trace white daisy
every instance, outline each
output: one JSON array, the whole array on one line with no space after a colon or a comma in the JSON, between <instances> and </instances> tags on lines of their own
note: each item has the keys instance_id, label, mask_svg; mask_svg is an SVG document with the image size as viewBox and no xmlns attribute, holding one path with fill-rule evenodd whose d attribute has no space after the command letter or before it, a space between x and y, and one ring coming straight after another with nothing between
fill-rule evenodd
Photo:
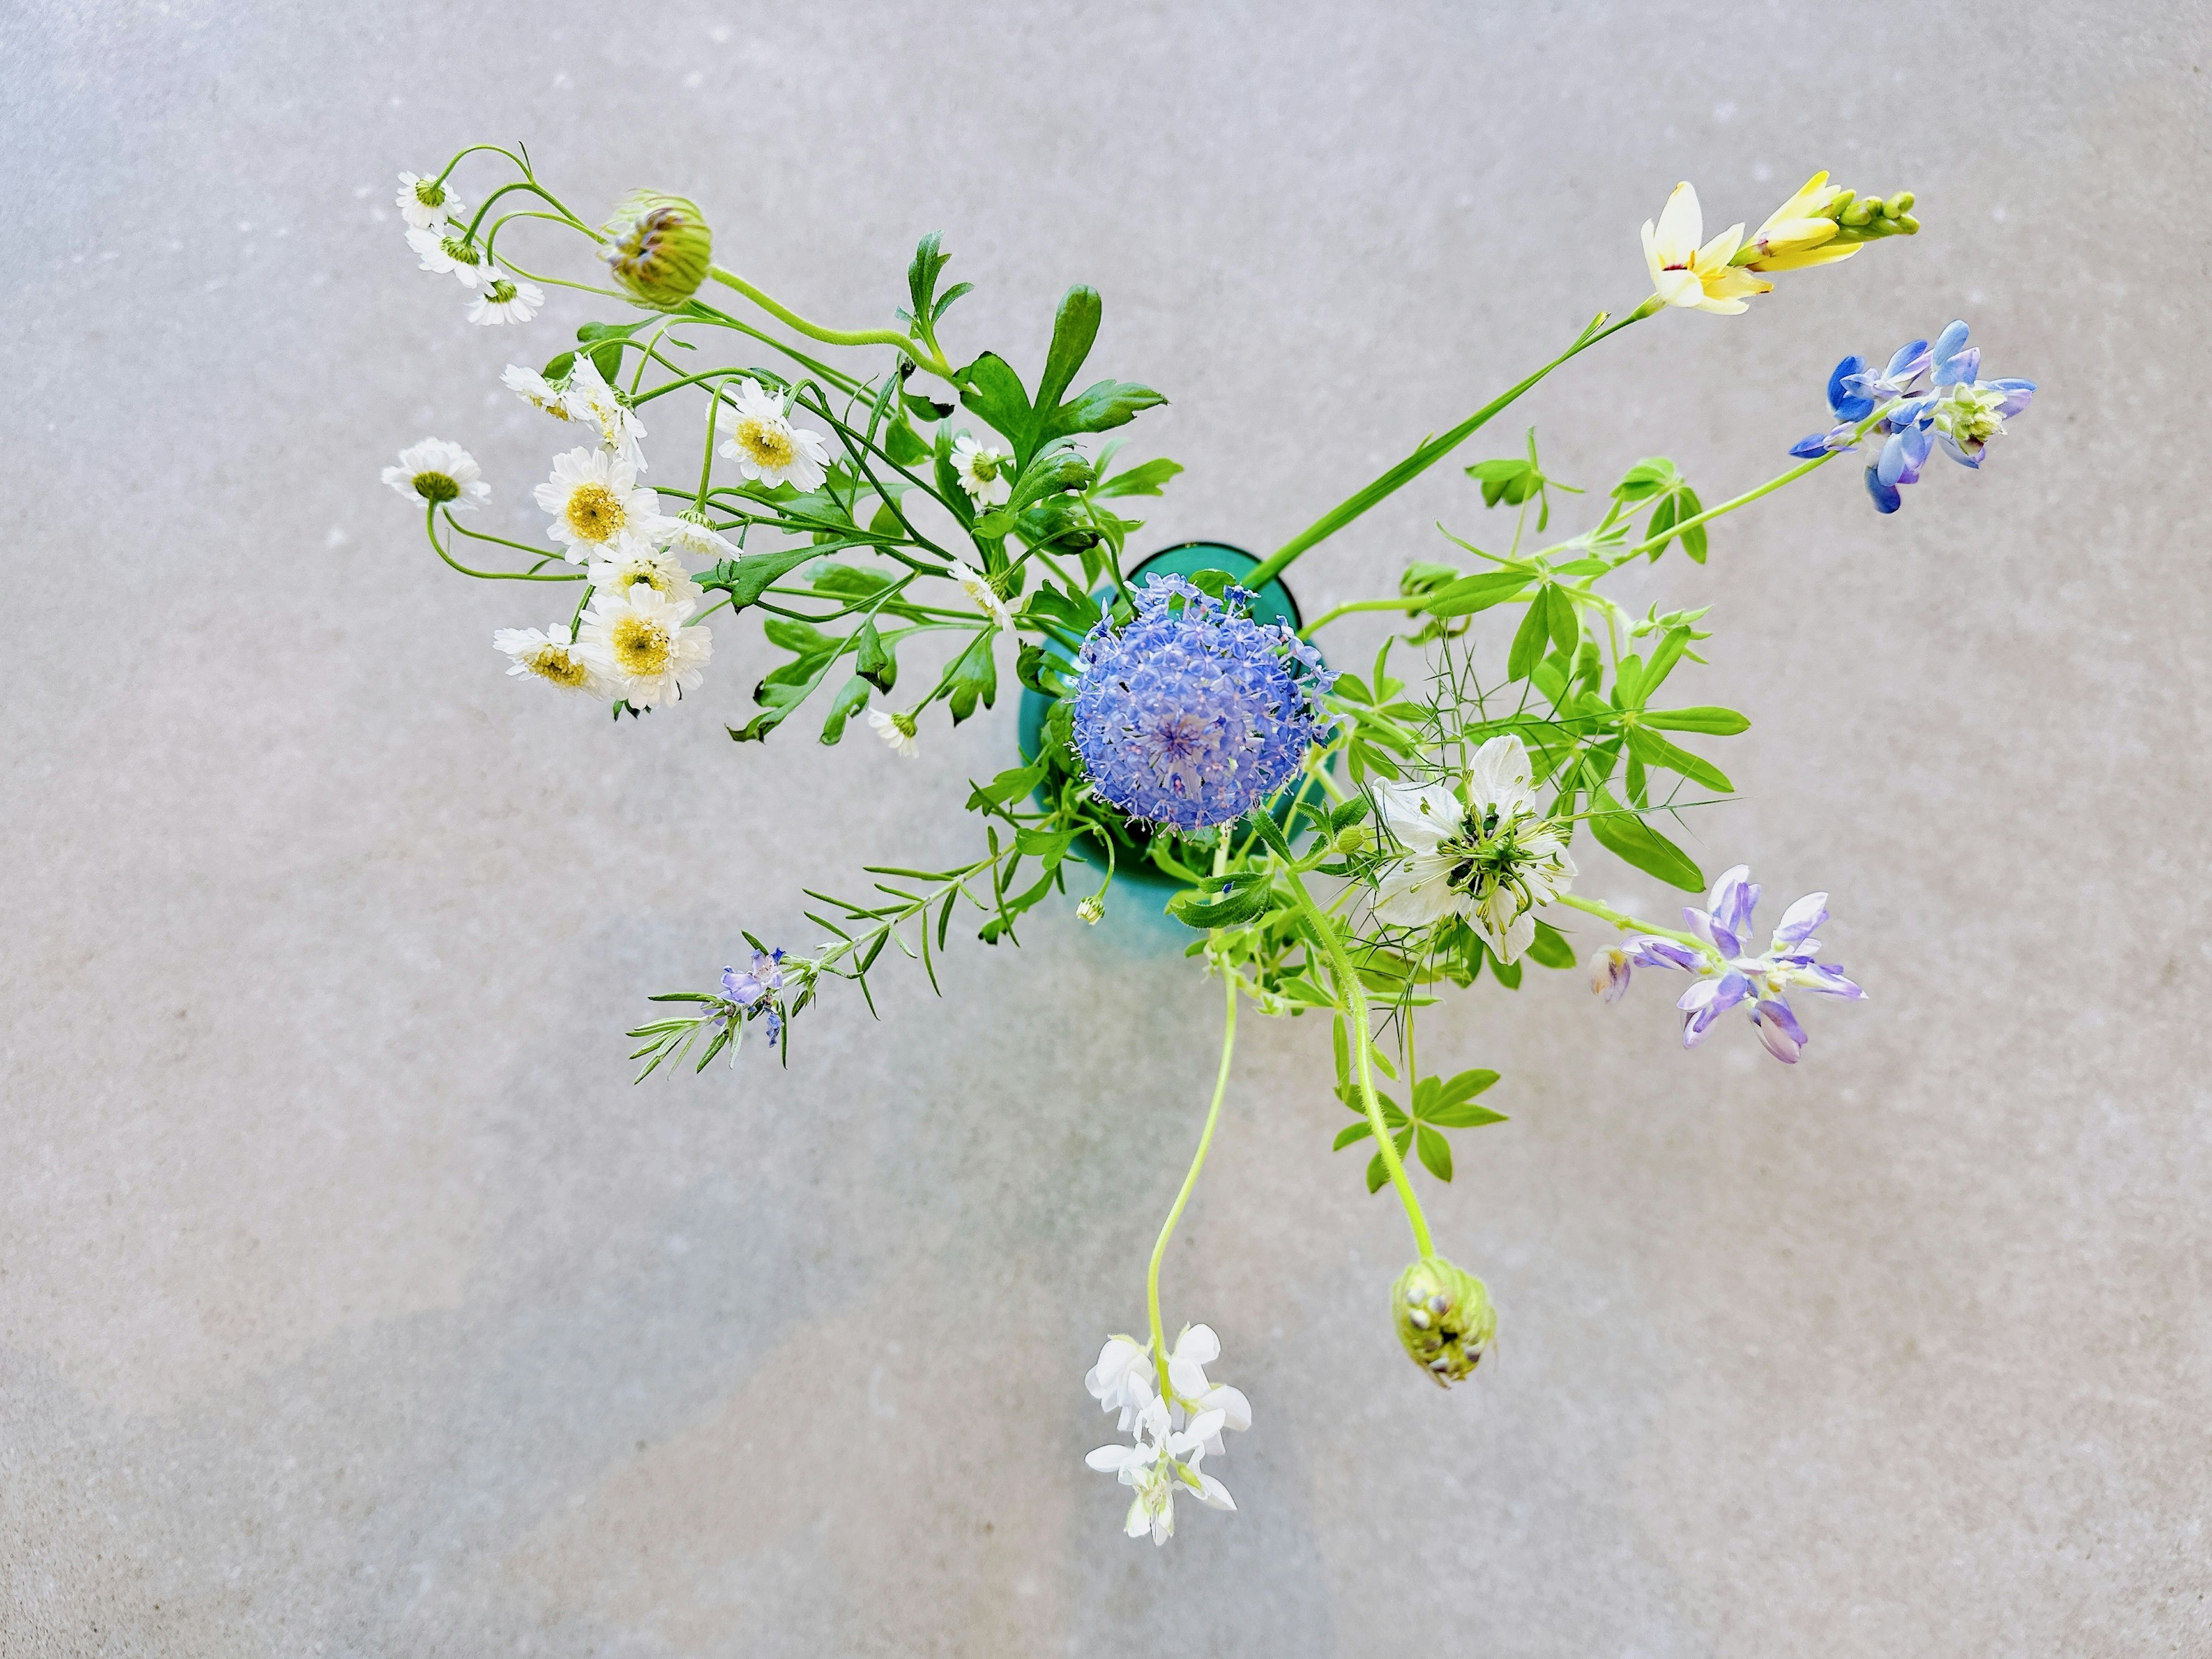
<instances>
[{"instance_id":1,"label":"white daisy","mask_svg":"<svg viewBox=\"0 0 2212 1659\"><path fill-rule=\"evenodd\" d=\"M557 622L547 629L500 629L493 634L493 646L511 659L509 676L533 675L564 690L604 693L600 680L578 649L568 623Z\"/></svg>"},{"instance_id":2,"label":"white daisy","mask_svg":"<svg viewBox=\"0 0 2212 1659\"><path fill-rule=\"evenodd\" d=\"M742 550L708 526L679 515L659 518L647 527L647 535L657 545L673 554L720 562L742 557Z\"/></svg>"},{"instance_id":3,"label":"white daisy","mask_svg":"<svg viewBox=\"0 0 2212 1659\"><path fill-rule=\"evenodd\" d=\"M602 447L613 452L638 471L647 470L639 441L647 435L646 428L632 409L622 403L590 356L580 352L575 357L563 387L563 403L569 416L599 429Z\"/></svg>"},{"instance_id":4,"label":"white daisy","mask_svg":"<svg viewBox=\"0 0 2212 1659\"><path fill-rule=\"evenodd\" d=\"M709 629L684 625L696 607L692 599L665 597L641 583L620 592L604 589L595 593L582 622L580 651L588 665L634 706L644 709L676 699L700 684L712 649Z\"/></svg>"},{"instance_id":5,"label":"white daisy","mask_svg":"<svg viewBox=\"0 0 2212 1659\"><path fill-rule=\"evenodd\" d=\"M534 407L565 422L577 418L575 413L568 407L562 390L555 386L537 371L520 365L509 364L502 374L502 384Z\"/></svg>"},{"instance_id":6,"label":"white daisy","mask_svg":"<svg viewBox=\"0 0 2212 1659\"><path fill-rule=\"evenodd\" d=\"M484 325L527 322L534 317L545 298L540 288L495 268L488 286L477 296L469 311L469 321Z\"/></svg>"},{"instance_id":7,"label":"white daisy","mask_svg":"<svg viewBox=\"0 0 2212 1659\"><path fill-rule=\"evenodd\" d=\"M987 579L969 566L957 565L952 574L973 605L1000 628L1011 632L1015 626L1012 613Z\"/></svg>"},{"instance_id":8,"label":"white daisy","mask_svg":"<svg viewBox=\"0 0 2212 1659\"><path fill-rule=\"evenodd\" d=\"M1518 736L1495 736L1481 746L1468 767L1462 796L1444 785L1377 784L1376 792L1383 820L1405 852L1403 860L1382 880L1374 914L1386 926L1425 927L1449 915L1461 915L1504 964L1511 964L1534 939L1534 910L1571 886L1577 870L1555 824L1538 814L1527 750Z\"/></svg>"},{"instance_id":9,"label":"white daisy","mask_svg":"<svg viewBox=\"0 0 2212 1659\"><path fill-rule=\"evenodd\" d=\"M447 507L452 510L473 508L490 494L490 486L481 479L479 466L465 449L447 441L428 438L400 453L398 465L382 469L382 481L409 499Z\"/></svg>"},{"instance_id":10,"label":"white daisy","mask_svg":"<svg viewBox=\"0 0 2212 1659\"><path fill-rule=\"evenodd\" d=\"M612 557L594 561L589 567L589 578L595 590L623 593L641 583L666 599L687 599L696 602L703 596L673 554L656 549L644 540L629 537L614 549Z\"/></svg>"},{"instance_id":11,"label":"white daisy","mask_svg":"<svg viewBox=\"0 0 2212 1659\"><path fill-rule=\"evenodd\" d=\"M747 377L732 400L737 412L730 437L720 445L720 453L737 461L744 476L771 488L787 482L803 493L817 488L824 479L828 453L820 434L792 425L780 399L767 392L757 380Z\"/></svg>"},{"instance_id":12,"label":"white daisy","mask_svg":"<svg viewBox=\"0 0 2212 1659\"><path fill-rule=\"evenodd\" d=\"M867 716L869 725L896 753L904 757L914 758L918 757L918 746L915 741L916 724L910 714L889 713L871 708Z\"/></svg>"},{"instance_id":13,"label":"white daisy","mask_svg":"<svg viewBox=\"0 0 2212 1659\"><path fill-rule=\"evenodd\" d=\"M960 485L974 503L980 507L991 507L1006 504L1011 495L1011 457L1007 453L981 443L964 431L954 441L951 460Z\"/></svg>"},{"instance_id":14,"label":"white daisy","mask_svg":"<svg viewBox=\"0 0 2212 1659\"><path fill-rule=\"evenodd\" d=\"M449 215L457 218L465 216L466 206L451 189L410 172L400 172L395 204L408 226L414 228L435 229Z\"/></svg>"},{"instance_id":15,"label":"white daisy","mask_svg":"<svg viewBox=\"0 0 2212 1659\"><path fill-rule=\"evenodd\" d=\"M647 525L659 515L657 498L652 490L637 488L635 470L628 463L605 451L579 447L557 456L549 481L536 487L535 499L542 508L555 516L548 535L564 548L562 557L576 564L613 551L630 538L642 538Z\"/></svg>"},{"instance_id":16,"label":"white daisy","mask_svg":"<svg viewBox=\"0 0 2212 1659\"><path fill-rule=\"evenodd\" d=\"M436 228L410 228L406 234L410 246L420 255L420 269L437 274L450 274L471 291L482 291L490 283L490 269L482 250L457 233L442 234Z\"/></svg>"}]
</instances>

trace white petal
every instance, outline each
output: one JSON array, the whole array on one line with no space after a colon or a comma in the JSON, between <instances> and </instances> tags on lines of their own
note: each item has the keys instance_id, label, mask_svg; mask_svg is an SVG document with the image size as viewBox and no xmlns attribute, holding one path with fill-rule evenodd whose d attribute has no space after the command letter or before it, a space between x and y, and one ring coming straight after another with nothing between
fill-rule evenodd
<instances>
[{"instance_id":1,"label":"white petal","mask_svg":"<svg viewBox=\"0 0 2212 1659\"><path fill-rule=\"evenodd\" d=\"M1416 927L1428 926L1458 908L1462 896L1453 891L1449 885L1449 861L1428 854L1417 854L1386 876L1380 884L1373 915L1384 926Z\"/></svg>"},{"instance_id":2,"label":"white petal","mask_svg":"<svg viewBox=\"0 0 2212 1659\"><path fill-rule=\"evenodd\" d=\"M1248 1399L1236 1387L1222 1384L1210 1389L1200 1403L1207 1409L1219 1411L1224 1418L1224 1426L1230 1430L1239 1431L1249 1430L1251 1425L1251 1410Z\"/></svg>"},{"instance_id":3,"label":"white petal","mask_svg":"<svg viewBox=\"0 0 2212 1659\"><path fill-rule=\"evenodd\" d=\"M1207 1505L1217 1510L1234 1511L1237 1506L1225 1486L1217 1479L1200 1471L1198 1476L1200 1485L1200 1499Z\"/></svg>"},{"instance_id":4,"label":"white petal","mask_svg":"<svg viewBox=\"0 0 2212 1659\"><path fill-rule=\"evenodd\" d=\"M1115 1473L1138 1454L1134 1448L1116 1443L1098 1448L1087 1454L1085 1460L1088 1467L1097 1472Z\"/></svg>"},{"instance_id":5,"label":"white petal","mask_svg":"<svg viewBox=\"0 0 2212 1659\"><path fill-rule=\"evenodd\" d=\"M1451 789L1441 785L1417 786L1380 781L1375 789L1386 825L1400 843L1413 852L1429 852L1460 828L1465 814Z\"/></svg>"},{"instance_id":6,"label":"white petal","mask_svg":"<svg viewBox=\"0 0 2212 1659\"><path fill-rule=\"evenodd\" d=\"M1210 1326L1201 1323L1185 1327L1179 1335L1171 1352L1171 1358L1187 1359L1201 1365L1212 1363L1218 1358L1221 1350L1218 1335Z\"/></svg>"},{"instance_id":7,"label":"white petal","mask_svg":"<svg viewBox=\"0 0 2212 1659\"><path fill-rule=\"evenodd\" d=\"M1679 183L1669 198L1657 223L1656 241L1664 265L1686 265L1694 256L1702 240L1702 210L1695 189L1687 180Z\"/></svg>"},{"instance_id":8,"label":"white petal","mask_svg":"<svg viewBox=\"0 0 2212 1659\"><path fill-rule=\"evenodd\" d=\"M1528 799L1532 766L1524 744L1516 735L1504 734L1487 740L1477 752L1469 766L1468 797L1476 806L1496 805L1507 817Z\"/></svg>"},{"instance_id":9,"label":"white petal","mask_svg":"<svg viewBox=\"0 0 2212 1659\"><path fill-rule=\"evenodd\" d=\"M1188 1439L1193 1445L1199 1445L1218 1436L1225 1420L1225 1413L1216 1408L1200 1413L1191 1422L1183 1435L1176 1437Z\"/></svg>"},{"instance_id":10,"label":"white petal","mask_svg":"<svg viewBox=\"0 0 2212 1659\"><path fill-rule=\"evenodd\" d=\"M1125 1534L1132 1539L1143 1537L1151 1528L1151 1520L1146 1512L1143 1497L1139 1495L1132 1500L1125 1519Z\"/></svg>"}]
</instances>

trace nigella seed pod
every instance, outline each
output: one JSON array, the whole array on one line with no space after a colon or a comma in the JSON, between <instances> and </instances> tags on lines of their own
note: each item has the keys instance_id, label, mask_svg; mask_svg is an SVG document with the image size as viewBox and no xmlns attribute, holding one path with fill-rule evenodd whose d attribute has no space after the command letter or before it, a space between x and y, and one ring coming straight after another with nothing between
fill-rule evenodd
<instances>
[{"instance_id":1,"label":"nigella seed pod","mask_svg":"<svg viewBox=\"0 0 2212 1659\"><path fill-rule=\"evenodd\" d=\"M678 309L695 295L708 276L712 254L712 232L696 205L686 198L641 190L627 198L603 230L607 242L601 252L617 282L639 302L662 310Z\"/></svg>"},{"instance_id":2,"label":"nigella seed pod","mask_svg":"<svg viewBox=\"0 0 2212 1659\"><path fill-rule=\"evenodd\" d=\"M1440 1257L1429 1257L1407 1267L1393 1288L1393 1315L1400 1340L1408 1355L1443 1387L1472 1375L1496 1334L1497 1317L1485 1283Z\"/></svg>"}]
</instances>

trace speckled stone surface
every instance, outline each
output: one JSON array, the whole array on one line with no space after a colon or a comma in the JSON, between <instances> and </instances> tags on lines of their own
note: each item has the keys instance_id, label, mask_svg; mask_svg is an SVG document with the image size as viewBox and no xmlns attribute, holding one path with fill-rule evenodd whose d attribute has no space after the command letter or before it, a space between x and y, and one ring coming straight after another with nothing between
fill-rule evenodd
<instances>
[{"instance_id":1,"label":"speckled stone surface","mask_svg":"<svg viewBox=\"0 0 2212 1659\"><path fill-rule=\"evenodd\" d=\"M2212 1652L2212 1106L2207 1106L2207 280L2208 40L2202 6L1063 7L27 3L4 15L9 706L0 776L0 1654L27 1656L940 1655L2176 1655ZM804 944L798 889L969 847L957 781L1006 757L1013 710L925 733L926 766L792 728L764 750L726 740L768 654L728 630L697 703L622 726L503 677L486 637L547 609L441 572L376 469L426 431L471 446L496 489L488 525L535 537L528 494L553 439L495 380L590 314L564 299L526 332L476 331L401 247L390 181L471 137L520 138L580 205L652 181L706 204L726 258L812 314L864 326L889 314L915 237L939 228L976 293L951 319L953 348L1034 362L1067 283L1107 297L1096 366L1168 392L1137 442L1188 465L1140 538L1273 544L1644 287L1636 227L1687 175L1717 223L1759 218L1808 172L1920 194L1921 237L1786 284L1742 319L1662 318L1528 401L1559 474L1597 487L1640 454L1671 453L1711 501L1765 477L1820 417L1827 366L1968 315L1992 371L2035 377L2042 396L1982 477L1942 465L1885 521L1838 467L1628 584L1634 604L1713 604L1721 632L1696 694L1756 716L1724 757L1746 799L1695 823L1707 869L1746 859L1777 897L1832 890L1831 945L1872 1000L1814 1007L1806 1063L1785 1070L1735 1028L1686 1057L1653 987L1607 1011L1564 974L1438 1010L1424 1052L1506 1073L1434 1219L1502 1309L1498 1363L1443 1396L1395 1350L1383 1298L1408 1249L1396 1212L1336 1155L1325 1026L1249 1022L1212 1165L1170 1260L1168 1316L1210 1320L1259 1419L1221 1466L1242 1512L1193 1512L1164 1553L1121 1538L1118 1490L1080 1465L1104 1427L1079 1382L1104 1333L1140 1321L1143 1257L1205 1106L1218 1014L1169 929L1127 897L1095 932L1042 914L1024 951L953 948L939 1004L914 975L809 1018L798 1062L630 1088L620 1034L652 990L708 981L747 927ZM1486 522L1471 485L1443 468L1296 568L1310 609L1358 595ZM1591 850L1588 890L1660 902Z\"/></svg>"}]
</instances>

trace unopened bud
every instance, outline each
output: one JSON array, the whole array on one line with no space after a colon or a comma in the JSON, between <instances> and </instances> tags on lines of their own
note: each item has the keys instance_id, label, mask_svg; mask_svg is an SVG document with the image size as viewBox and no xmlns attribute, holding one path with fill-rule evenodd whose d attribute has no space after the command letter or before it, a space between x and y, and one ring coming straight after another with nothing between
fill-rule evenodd
<instances>
[{"instance_id":1,"label":"unopened bud","mask_svg":"<svg viewBox=\"0 0 2212 1659\"><path fill-rule=\"evenodd\" d=\"M688 301L705 281L711 264L712 234L696 204L685 198L641 190L628 197L603 230L608 242L602 252L617 282L641 304L671 311Z\"/></svg>"},{"instance_id":2,"label":"unopened bud","mask_svg":"<svg viewBox=\"0 0 2212 1659\"><path fill-rule=\"evenodd\" d=\"M1104 913L1104 907L1099 896L1094 894L1082 898L1077 907L1077 914L1079 919L1086 924L1095 925L1102 919Z\"/></svg>"},{"instance_id":3,"label":"unopened bud","mask_svg":"<svg viewBox=\"0 0 2212 1659\"><path fill-rule=\"evenodd\" d=\"M1400 1277L1393 1289L1393 1317L1402 1347L1442 1388L1472 1375L1494 1337L1498 1320L1485 1283L1440 1257L1429 1257L1411 1265Z\"/></svg>"},{"instance_id":4,"label":"unopened bud","mask_svg":"<svg viewBox=\"0 0 2212 1659\"><path fill-rule=\"evenodd\" d=\"M1332 844L1336 852L1346 856L1356 855L1370 845L1373 838L1370 831L1363 823L1354 823L1346 826L1337 833Z\"/></svg>"}]
</instances>

